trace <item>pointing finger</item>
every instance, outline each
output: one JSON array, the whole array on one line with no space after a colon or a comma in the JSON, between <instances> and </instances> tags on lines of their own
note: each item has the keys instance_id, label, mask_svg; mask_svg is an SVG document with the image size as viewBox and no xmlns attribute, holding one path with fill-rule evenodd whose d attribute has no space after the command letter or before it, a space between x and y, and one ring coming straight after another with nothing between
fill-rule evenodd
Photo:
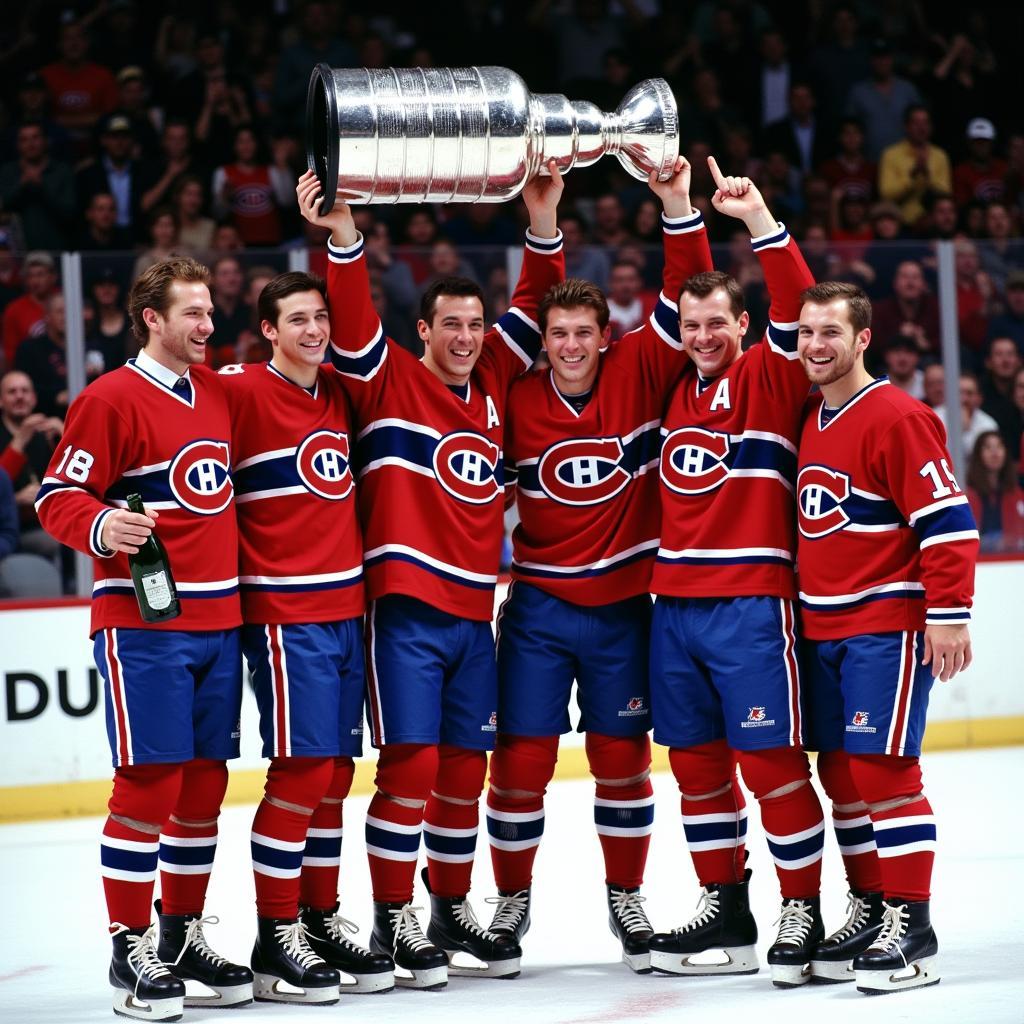
<instances>
[{"instance_id":1,"label":"pointing finger","mask_svg":"<svg viewBox=\"0 0 1024 1024\"><path fill-rule=\"evenodd\" d=\"M721 191L725 191L725 184L723 176L714 157L709 155L708 158L708 166L716 187Z\"/></svg>"}]
</instances>

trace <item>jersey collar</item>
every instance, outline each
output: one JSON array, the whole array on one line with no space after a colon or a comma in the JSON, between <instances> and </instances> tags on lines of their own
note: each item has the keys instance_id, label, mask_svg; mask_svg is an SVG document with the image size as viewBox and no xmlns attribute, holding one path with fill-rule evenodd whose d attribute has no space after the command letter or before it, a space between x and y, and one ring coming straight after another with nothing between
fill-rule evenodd
<instances>
[{"instance_id":1,"label":"jersey collar","mask_svg":"<svg viewBox=\"0 0 1024 1024\"><path fill-rule=\"evenodd\" d=\"M195 394L188 367L180 376L153 358L143 348L135 358L127 361L129 367L153 385L168 393L172 398L194 409ZM181 379L188 385L186 394L174 388Z\"/></svg>"},{"instance_id":2,"label":"jersey collar","mask_svg":"<svg viewBox=\"0 0 1024 1024\"><path fill-rule=\"evenodd\" d=\"M266 365L267 370L278 378L299 389L315 400L318 396L319 390L319 375L312 389L306 387L293 380L277 368L269 361Z\"/></svg>"},{"instance_id":3,"label":"jersey collar","mask_svg":"<svg viewBox=\"0 0 1024 1024\"><path fill-rule=\"evenodd\" d=\"M872 391L889 384L887 376L882 376L866 385L839 408L827 423L822 423L821 417L824 406L824 399L818 408L817 419L819 431L823 431L836 422L840 417Z\"/></svg>"}]
</instances>

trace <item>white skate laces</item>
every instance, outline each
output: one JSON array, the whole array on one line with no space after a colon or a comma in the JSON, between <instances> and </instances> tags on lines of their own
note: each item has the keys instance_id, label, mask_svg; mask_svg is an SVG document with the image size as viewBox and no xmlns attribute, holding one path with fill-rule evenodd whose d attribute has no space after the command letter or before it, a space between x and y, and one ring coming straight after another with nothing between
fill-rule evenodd
<instances>
[{"instance_id":1,"label":"white skate laces","mask_svg":"<svg viewBox=\"0 0 1024 1024\"><path fill-rule=\"evenodd\" d=\"M900 905L892 905L884 904L881 928L879 934L868 949L888 953L894 950L899 952L905 966L907 962L900 943L905 935L909 922L909 916L906 904Z\"/></svg>"},{"instance_id":2,"label":"white skate laces","mask_svg":"<svg viewBox=\"0 0 1024 1024\"><path fill-rule=\"evenodd\" d=\"M489 938L495 938L494 934L481 926L467 898L460 902L452 906L453 914L458 924L472 933Z\"/></svg>"},{"instance_id":3,"label":"white skate laces","mask_svg":"<svg viewBox=\"0 0 1024 1024\"><path fill-rule=\"evenodd\" d=\"M325 962L308 944L306 927L300 920L289 924L282 924L275 927L275 937L286 954L294 959L303 968L310 968L321 965Z\"/></svg>"},{"instance_id":4,"label":"white skate laces","mask_svg":"<svg viewBox=\"0 0 1024 1024\"><path fill-rule=\"evenodd\" d=\"M705 925L718 916L720 908L718 891L704 888L698 900L696 914L688 923L673 930L676 933L682 933Z\"/></svg>"},{"instance_id":5,"label":"white skate laces","mask_svg":"<svg viewBox=\"0 0 1024 1024\"><path fill-rule=\"evenodd\" d=\"M144 977L148 979L157 979L171 975L170 969L158 958L155 944L156 934L155 925L151 925L142 935L128 935L126 939L128 950L126 960L136 968L137 979L134 994L137 998L138 987ZM111 935L117 935L128 931L127 926L115 921Z\"/></svg>"},{"instance_id":6,"label":"white skate laces","mask_svg":"<svg viewBox=\"0 0 1024 1024\"><path fill-rule=\"evenodd\" d=\"M799 946L805 942L808 934L814 923L813 917L808 905L801 900L793 900L788 902L784 902L780 916L775 922L780 925L776 941L777 944L783 943Z\"/></svg>"},{"instance_id":7,"label":"white skate laces","mask_svg":"<svg viewBox=\"0 0 1024 1024\"><path fill-rule=\"evenodd\" d=\"M646 900L639 893L619 890L611 890L611 902L612 908L617 918L623 925L628 933L643 931L654 931L641 905Z\"/></svg>"},{"instance_id":8,"label":"white skate laces","mask_svg":"<svg viewBox=\"0 0 1024 1024\"><path fill-rule=\"evenodd\" d=\"M174 965L180 962L190 947L194 948L196 952L208 960L215 966L219 967L228 963L224 957L216 953L207 943L203 930L203 924L215 925L219 923L219 917L212 915L206 917L196 918L188 922L183 945Z\"/></svg>"},{"instance_id":9,"label":"white skate laces","mask_svg":"<svg viewBox=\"0 0 1024 1024\"><path fill-rule=\"evenodd\" d=\"M866 924L869 916L869 902L850 891L848 895L847 918L846 922L826 939L826 943L841 943L853 935Z\"/></svg>"},{"instance_id":10,"label":"white skate laces","mask_svg":"<svg viewBox=\"0 0 1024 1024\"><path fill-rule=\"evenodd\" d=\"M325 925L328 935L336 942L353 951L361 951L360 947L349 939L348 935L358 934L359 928L355 923L346 919L339 914L334 914L325 918Z\"/></svg>"},{"instance_id":11,"label":"white skate laces","mask_svg":"<svg viewBox=\"0 0 1024 1024\"><path fill-rule=\"evenodd\" d=\"M485 903L494 905L496 907L490 927L490 931L516 931L526 914L529 902L526 889L509 896L500 895L486 898Z\"/></svg>"},{"instance_id":12,"label":"white skate laces","mask_svg":"<svg viewBox=\"0 0 1024 1024\"><path fill-rule=\"evenodd\" d=\"M400 942L405 942L411 951L415 952L426 948L430 948L433 944L426 939L420 927L416 914L421 908L406 904L401 907L390 910L394 932L394 948L396 953Z\"/></svg>"}]
</instances>

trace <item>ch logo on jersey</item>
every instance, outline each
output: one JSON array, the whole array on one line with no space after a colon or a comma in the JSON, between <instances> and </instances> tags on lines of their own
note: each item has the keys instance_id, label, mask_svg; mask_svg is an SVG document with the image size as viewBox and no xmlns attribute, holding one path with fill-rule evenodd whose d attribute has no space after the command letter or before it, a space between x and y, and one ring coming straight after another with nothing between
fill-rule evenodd
<instances>
[{"instance_id":1,"label":"ch logo on jersey","mask_svg":"<svg viewBox=\"0 0 1024 1024\"><path fill-rule=\"evenodd\" d=\"M355 486L349 463L350 448L347 436L341 433L321 429L309 435L299 446L296 453L296 468L303 485L313 493L328 500L337 501L346 498Z\"/></svg>"},{"instance_id":2,"label":"ch logo on jersey","mask_svg":"<svg viewBox=\"0 0 1024 1024\"><path fill-rule=\"evenodd\" d=\"M443 488L459 500L475 504L487 504L501 493L497 473L500 451L499 447L484 436L471 432L456 432L440 439L433 453L433 471Z\"/></svg>"},{"instance_id":3,"label":"ch logo on jersey","mask_svg":"<svg viewBox=\"0 0 1024 1024\"><path fill-rule=\"evenodd\" d=\"M810 539L818 539L842 529L850 520L841 504L851 496L850 478L847 474L819 465L810 465L802 469L798 478L798 518L800 533Z\"/></svg>"},{"instance_id":4,"label":"ch logo on jersey","mask_svg":"<svg viewBox=\"0 0 1024 1024\"><path fill-rule=\"evenodd\" d=\"M555 444L544 453L538 464L538 475L540 486L546 495L559 503L580 506L597 504L610 499L620 492L631 480L631 475L620 464L624 450L621 440L617 437L572 439Z\"/></svg>"},{"instance_id":5,"label":"ch logo on jersey","mask_svg":"<svg viewBox=\"0 0 1024 1024\"><path fill-rule=\"evenodd\" d=\"M233 495L233 486L229 471L229 447L227 443L205 439L191 443L180 450L171 462L168 475L172 494L181 506L199 515L216 515L228 507Z\"/></svg>"},{"instance_id":6,"label":"ch logo on jersey","mask_svg":"<svg viewBox=\"0 0 1024 1024\"><path fill-rule=\"evenodd\" d=\"M729 470L725 462L730 450L730 439L727 434L710 431L695 427L684 427L670 433L662 446L660 469L661 479L668 488L680 494L692 495L705 493L718 487L728 478Z\"/></svg>"}]
</instances>

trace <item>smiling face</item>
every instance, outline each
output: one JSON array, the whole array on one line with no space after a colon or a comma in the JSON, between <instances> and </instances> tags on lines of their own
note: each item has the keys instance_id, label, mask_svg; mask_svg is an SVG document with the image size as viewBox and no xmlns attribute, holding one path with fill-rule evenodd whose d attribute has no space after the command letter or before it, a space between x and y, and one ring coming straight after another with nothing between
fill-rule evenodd
<instances>
[{"instance_id":1,"label":"smiling face","mask_svg":"<svg viewBox=\"0 0 1024 1024\"><path fill-rule=\"evenodd\" d=\"M207 342L213 331L213 306L208 287L204 283L175 280L170 284L170 302L165 314L150 307L144 310L143 318L149 333L147 349L154 358L180 373L190 364L204 363Z\"/></svg>"},{"instance_id":2,"label":"smiling face","mask_svg":"<svg viewBox=\"0 0 1024 1024\"><path fill-rule=\"evenodd\" d=\"M450 295L440 294L435 301L431 321L420 319L417 323L417 331L425 346L424 362L445 384L462 385L466 383L482 349L484 333L484 317L483 304L476 296Z\"/></svg>"},{"instance_id":3,"label":"smiling face","mask_svg":"<svg viewBox=\"0 0 1024 1024\"><path fill-rule=\"evenodd\" d=\"M707 378L717 376L740 357L741 341L749 326L749 314L744 310L737 316L734 311L732 301L725 288L716 288L703 298L687 290L682 293L679 304L681 335L684 349L697 368L701 376Z\"/></svg>"},{"instance_id":4,"label":"smiling face","mask_svg":"<svg viewBox=\"0 0 1024 1024\"><path fill-rule=\"evenodd\" d=\"M326 302L318 290L293 293L282 298L277 302L278 314L276 325L267 320L261 321L261 330L274 346L274 361L284 373L297 378L298 374L288 374L290 367L301 368L318 367L322 361L330 333L330 322Z\"/></svg>"},{"instance_id":5,"label":"smiling face","mask_svg":"<svg viewBox=\"0 0 1024 1024\"><path fill-rule=\"evenodd\" d=\"M869 327L856 333L850 319L847 299L837 298L823 303L806 301L801 309L798 332L798 355L811 383L820 386L832 384L849 374L862 360L862 354L869 342L871 333Z\"/></svg>"},{"instance_id":6,"label":"smiling face","mask_svg":"<svg viewBox=\"0 0 1024 1024\"><path fill-rule=\"evenodd\" d=\"M543 339L543 346L551 366L556 387L564 394L583 394L591 389L598 370L600 351L605 342L605 332L601 329L595 309L578 306L569 308L553 307L547 312L547 324Z\"/></svg>"}]
</instances>

